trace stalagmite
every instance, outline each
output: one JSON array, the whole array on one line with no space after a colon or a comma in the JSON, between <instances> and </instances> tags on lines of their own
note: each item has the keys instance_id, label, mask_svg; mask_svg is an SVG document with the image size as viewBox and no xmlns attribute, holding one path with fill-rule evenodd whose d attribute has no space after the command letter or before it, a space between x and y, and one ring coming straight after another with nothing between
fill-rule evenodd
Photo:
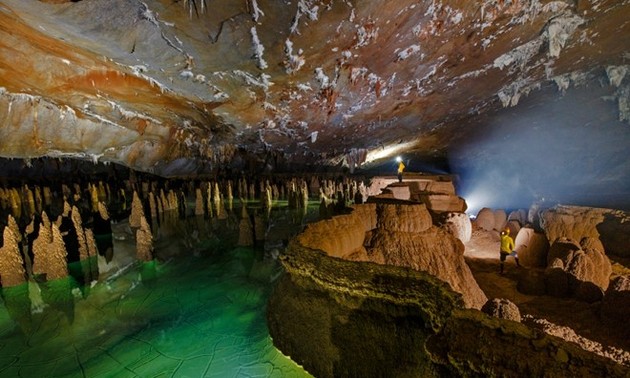
<instances>
[{"instance_id":1,"label":"stalagmite","mask_svg":"<svg viewBox=\"0 0 630 378\"><path fill-rule=\"evenodd\" d=\"M98 190L96 186L91 184L89 184L88 189L89 187L90 199L91 209L92 211L96 211L98 206L99 198Z\"/></svg>"},{"instance_id":2,"label":"stalagmite","mask_svg":"<svg viewBox=\"0 0 630 378\"><path fill-rule=\"evenodd\" d=\"M9 227L13 233L13 235L15 238L17 243L20 243L22 240L22 235L19 229L19 227L17 223L14 218L10 215L8 215L7 220L7 227Z\"/></svg>"},{"instance_id":3,"label":"stalagmite","mask_svg":"<svg viewBox=\"0 0 630 378\"><path fill-rule=\"evenodd\" d=\"M52 198L51 189L47 186L46 185L43 189L43 201L44 207L50 206L50 205L52 202Z\"/></svg>"},{"instance_id":4,"label":"stalagmite","mask_svg":"<svg viewBox=\"0 0 630 378\"><path fill-rule=\"evenodd\" d=\"M195 191L196 196L195 207L195 215L198 216L202 216L205 214L204 209L203 201L203 197L201 188L197 188Z\"/></svg>"},{"instance_id":5,"label":"stalagmite","mask_svg":"<svg viewBox=\"0 0 630 378\"><path fill-rule=\"evenodd\" d=\"M227 183L227 201L228 207L231 211L232 208L233 202L232 181L230 179Z\"/></svg>"},{"instance_id":6,"label":"stalagmite","mask_svg":"<svg viewBox=\"0 0 630 378\"><path fill-rule=\"evenodd\" d=\"M15 218L19 219L20 218L22 213L21 208L21 201L19 196L16 190L13 188L14 189L10 189L10 198L9 196L11 211L12 209L12 214Z\"/></svg>"},{"instance_id":7,"label":"stalagmite","mask_svg":"<svg viewBox=\"0 0 630 378\"><path fill-rule=\"evenodd\" d=\"M42 212L44 206L42 198L41 188L38 186L36 186L34 195L35 197L35 203L36 207L35 212L38 214Z\"/></svg>"},{"instance_id":8,"label":"stalagmite","mask_svg":"<svg viewBox=\"0 0 630 378\"><path fill-rule=\"evenodd\" d=\"M84 230L82 225L82 221L80 213L77 207L73 205L71 215L72 222L76 231L77 236L78 240L79 252L79 260L82 261L88 258L89 254L88 247ZM98 207L98 202L95 206Z\"/></svg>"},{"instance_id":9,"label":"stalagmite","mask_svg":"<svg viewBox=\"0 0 630 378\"><path fill-rule=\"evenodd\" d=\"M46 216L46 221L43 220L40 229L39 237L33 242L33 252L34 256L33 271L35 275L43 273L48 281L65 277L68 275L67 260L67 252L62 237L56 224L50 224L50 228L45 226L45 223L49 223ZM45 218L45 213L43 213L41 218Z\"/></svg>"},{"instance_id":10,"label":"stalagmite","mask_svg":"<svg viewBox=\"0 0 630 378\"><path fill-rule=\"evenodd\" d=\"M151 231L146 220L143 215L140 219L140 228L136 232L136 255L137 259L146 262L153 260L153 239Z\"/></svg>"},{"instance_id":11,"label":"stalagmite","mask_svg":"<svg viewBox=\"0 0 630 378\"><path fill-rule=\"evenodd\" d=\"M3 287L7 287L19 285L25 282L25 271L23 267L23 261L20 252L17 238L11 228L8 226L4 228L3 237L4 242L0 250L0 283Z\"/></svg>"},{"instance_id":12,"label":"stalagmite","mask_svg":"<svg viewBox=\"0 0 630 378\"><path fill-rule=\"evenodd\" d=\"M140 220L144 215L142 204L138 195L136 191L134 191L133 194L131 213L129 217L129 224L132 228L136 228L140 227Z\"/></svg>"},{"instance_id":13,"label":"stalagmite","mask_svg":"<svg viewBox=\"0 0 630 378\"><path fill-rule=\"evenodd\" d=\"M23 194L24 196L25 207L27 211L26 217L30 217L31 215L35 214L36 210L35 201L34 196L32 191L28 186L24 186Z\"/></svg>"}]
</instances>

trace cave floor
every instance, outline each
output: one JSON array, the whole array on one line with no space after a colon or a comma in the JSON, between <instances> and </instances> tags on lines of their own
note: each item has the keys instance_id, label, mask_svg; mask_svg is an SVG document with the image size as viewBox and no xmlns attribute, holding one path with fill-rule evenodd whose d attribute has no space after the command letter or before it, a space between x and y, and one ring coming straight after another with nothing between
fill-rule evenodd
<instances>
[{"instance_id":1,"label":"cave floor","mask_svg":"<svg viewBox=\"0 0 630 378\"><path fill-rule=\"evenodd\" d=\"M545 295L539 296L522 294L517 289L517 283L521 274L526 270L537 268L517 267L513 259L509 257L506 262L504 274L500 274L499 253L499 236L497 232L475 229L470 242L466 243L465 258L472 271L477 282L488 298L504 298L510 300L518 306L526 324L533 326L530 318L545 319L553 324L553 331L555 335L577 343L584 348L594 351L628 365L630 364L630 342L627 338L626 325L606 324L599 315L600 301L592 304L568 298L558 298ZM620 259L611 260L613 267L613 274L628 271L628 261ZM570 328L574 333L565 328Z\"/></svg>"}]
</instances>

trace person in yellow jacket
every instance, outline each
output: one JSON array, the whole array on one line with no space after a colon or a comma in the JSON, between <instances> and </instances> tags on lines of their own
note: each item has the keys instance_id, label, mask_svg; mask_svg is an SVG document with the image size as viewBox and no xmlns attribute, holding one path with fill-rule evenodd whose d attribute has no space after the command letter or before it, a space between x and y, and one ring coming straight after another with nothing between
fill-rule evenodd
<instances>
[{"instance_id":1,"label":"person in yellow jacket","mask_svg":"<svg viewBox=\"0 0 630 378\"><path fill-rule=\"evenodd\" d=\"M403 162L402 163L402 158L399 157L396 159L399 164L398 165L398 178L399 182L402 182L402 177L405 166Z\"/></svg>"},{"instance_id":2,"label":"person in yellow jacket","mask_svg":"<svg viewBox=\"0 0 630 378\"><path fill-rule=\"evenodd\" d=\"M509 256L514 256L516 263L516 265L520 267L520 265L517 252L514 250L515 246L513 239L510 236L510 229L506 227L506 229L501 232L500 258L500 273L504 273L504 263L508 255Z\"/></svg>"}]
</instances>

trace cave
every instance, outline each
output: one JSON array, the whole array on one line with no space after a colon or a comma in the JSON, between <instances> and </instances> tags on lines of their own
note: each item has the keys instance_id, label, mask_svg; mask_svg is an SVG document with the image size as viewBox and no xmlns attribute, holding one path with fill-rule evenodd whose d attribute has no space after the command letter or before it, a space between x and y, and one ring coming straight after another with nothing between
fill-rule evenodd
<instances>
[{"instance_id":1,"label":"cave","mask_svg":"<svg viewBox=\"0 0 630 378\"><path fill-rule=\"evenodd\" d=\"M630 372L630 330L626 325L630 301L630 27L630 0L531 0L364 0L152 0L3 0L0 9L0 376L96 377L100 376L273 377L629 376ZM508 237L512 241L505 261L500 251Z\"/></svg>"}]
</instances>

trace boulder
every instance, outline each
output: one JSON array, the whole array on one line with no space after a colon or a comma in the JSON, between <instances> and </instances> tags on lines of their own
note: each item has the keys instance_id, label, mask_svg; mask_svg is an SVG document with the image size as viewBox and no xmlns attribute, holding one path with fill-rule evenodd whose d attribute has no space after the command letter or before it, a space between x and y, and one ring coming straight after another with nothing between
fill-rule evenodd
<instances>
[{"instance_id":1,"label":"boulder","mask_svg":"<svg viewBox=\"0 0 630 378\"><path fill-rule=\"evenodd\" d=\"M527 221L528 216L527 211L524 209L519 209L511 212L508 216L508 221L515 221L519 222L520 226L522 227L528 224L528 219Z\"/></svg>"},{"instance_id":2,"label":"boulder","mask_svg":"<svg viewBox=\"0 0 630 378\"><path fill-rule=\"evenodd\" d=\"M547 254L549 249L549 245L545 235L541 233L537 233L533 228L525 227L520 229L516 235L515 242L515 249L518 254L520 263L524 266L529 267L547 267Z\"/></svg>"},{"instance_id":3,"label":"boulder","mask_svg":"<svg viewBox=\"0 0 630 378\"><path fill-rule=\"evenodd\" d=\"M555 296L571 295L577 299L589 302L600 300L608 286L612 268L610 261L598 248L598 243L590 238L583 239L582 245L586 247L585 250L571 239L561 238L551 245L548 256L549 265L545 273L545 280L548 293ZM565 280L567 287L565 291ZM561 270L564 274L557 271Z\"/></svg>"},{"instance_id":4,"label":"boulder","mask_svg":"<svg viewBox=\"0 0 630 378\"><path fill-rule=\"evenodd\" d=\"M505 228L509 228L510 230L510 235L517 235L521 228L522 228L520 223L518 221L512 220L510 221L506 221L508 222L504 225L506 226L497 230L498 231L499 231Z\"/></svg>"},{"instance_id":5,"label":"boulder","mask_svg":"<svg viewBox=\"0 0 630 378\"><path fill-rule=\"evenodd\" d=\"M602 302L601 309L602 318L609 322L617 322L624 325L626 327L630 310L630 275L623 275L615 278L611 281L606 291Z\"/></svg>"},{"instance_id":6,"label":"boulder","mask_svg":"<svg viewBox=\"0 0 630 378\"><path fill-rule=\"evenodd\" d=\"M489 315L497 318L510 320L518 322L522 321L520 311L517 305L507 299L501 298L494 298L486 302L481 309L481 311Z\"/></svg>"},{"instance_id":7,"label":"boulder","mask_svg":"<svg viewBox=\"0 0 630 378\"><path fill-rule=\"evenodd\" d=\"M476 225L481 229L488 231L492 231L495 226L495 219L493 209L483 207L478 213L475 220Z\"/></svg>"},{"instance_id":8,"label":"boulder","mask_svg":"<svg viewBox=\"0 0 630 378\"><path fill-rule=\"evenodd\" d=\"M443 218L441 221L442 227L464 243L470 241L472 234L472 225L469 217L465 213L449 212L450 213L445 213Z\"/></svg>"}]
</instances>

